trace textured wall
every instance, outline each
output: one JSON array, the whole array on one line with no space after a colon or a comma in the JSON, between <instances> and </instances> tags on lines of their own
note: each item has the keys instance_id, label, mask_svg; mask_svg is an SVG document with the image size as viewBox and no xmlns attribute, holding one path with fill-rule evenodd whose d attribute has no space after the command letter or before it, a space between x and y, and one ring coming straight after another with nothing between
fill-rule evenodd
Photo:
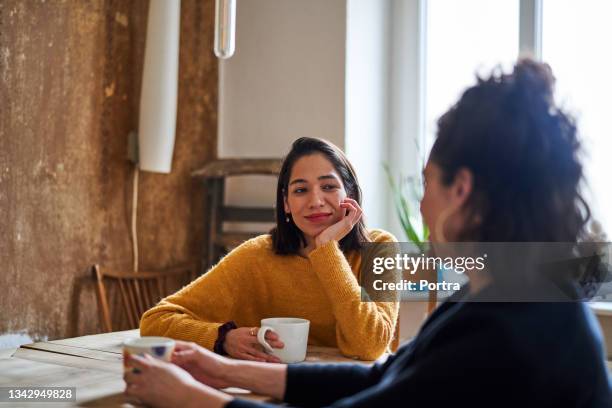
<instances>
[{"instance_id":1,"label":"textured wall","mask_svg":"<svg viewBox=\"0 0 612 408\"><path fill-rule=\"evenodd\" d=\"M127 134L138 125L138 109L148 5L146 0L67 0L0 0L0 333L24 331L34 338L60 338L99 331L97 308L89 267L93 262L116 268L131 268L132 257L129 223L131 191L131 167L127 160ZM217 62L212 53L214 0L182 0L177 133L172 174L141 173L138 220L141 269L170 266L200 255L202 244L203 188L190 179L189 172L202 165L216 155L217 91Z\"/></svg>"}]
</instances>

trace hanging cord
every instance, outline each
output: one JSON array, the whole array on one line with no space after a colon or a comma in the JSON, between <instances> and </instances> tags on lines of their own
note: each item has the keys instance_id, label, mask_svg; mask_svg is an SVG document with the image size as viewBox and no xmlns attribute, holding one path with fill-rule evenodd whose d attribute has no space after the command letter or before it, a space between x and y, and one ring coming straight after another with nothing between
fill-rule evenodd
<instances>
[{"instance_id":1,"label":"hanging cord","mask_svg":"<svg viewBox=\"0 0 612 408\"><path fill-rule=\"evenodd\" d=\"M133 254L133 271L138 273L138 262L139 258L138 249L137 226L137 213L138 191L138 187L139 171L138 164L134 164L133 171L133 191L132 204L131 227L132 240Z\"/></svg>"}]
</instances>

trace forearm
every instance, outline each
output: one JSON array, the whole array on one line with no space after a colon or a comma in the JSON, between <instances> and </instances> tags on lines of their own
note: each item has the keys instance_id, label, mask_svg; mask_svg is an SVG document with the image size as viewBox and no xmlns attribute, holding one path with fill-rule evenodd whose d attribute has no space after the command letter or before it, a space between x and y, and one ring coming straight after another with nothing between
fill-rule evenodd
<instances>
[{"instance_id":1,"label":"forearm","mask_svg":"<svg viewBox=\"0 0 612 408\"><path fill-rule=\"evenodd\" d=\"M333 313L336 320L336 334L338 346L344 354L366 360L372 360L378 358L387 348L393 338L398 312L398 304L394 302L375 302L363 300L360 286L355 275L345 257L338 247L337 243L330 242L311 253L310 258L325 292L331 304Z\"/></svg>"},{"instance_id":2,"label":"forearm","mask_svg":"<svg viewBox=\"0 0 612 408\"><path fill-rule=\"evenodd\" d=\"M258 394L274 397L275 399L282 400L285 394L287 377L287 365L283 364L265 363L253 362L237 360L232 360L228 368L224 373L224 380L232 386L250 390Z\"/></svg>"},{"instance_id":3,"label":"forearm","mask_svg":"<svg viewBox=\"0 0 612 408\"><path fill-rule=\"evenodd\" d=\"M235 398L223 392L206 386L202 384L198 384L191 387L190 392L185 395L185 399L181 404L182 407L189 408L199 408L203 406L210 408L223 408Z\"/></svg>"},{"instance_id":4,"label":"forearm","mask_svg":"<svg viewBox=\"0 0 612 408\"><path fill-rule=\"evenodd\" d=\"M223 381L231 387L237 387L250 390L258 394L270 396L276 399L291 404L311 406L321 406L330 404L337 400L361 391L375 384L380 378L384 369L382 365L366 366L359 364L297 364L289 366L283 364L257 363L238 360L231 360L227 368L223 372ZM249 405L242 403L238 404L236 399L232 405L243 406ZM312 391L326 388L326 393Z\"/></svg>"},{"instance_id":5,"label":"forearm","mask_svg":"<svg viewBox=\"0 0 612 408\"><path fill-rule=\"evenodd\" d=\"M140 332L142 336L164 336L180 340L194 342L210 350L212 350L218 335L218 328L224 323L220 322L208 322L197 319L182 311L171 310L170 307L162 305L148 311L144 314L140 324Z\"/></svg>"},{"instance_id":6,"label":"forearm","mask_svg":"<svg viewBox=\"0 0 612 408\"><path fill-rule=\"evenodd\" d=\"M165 298L152 308L144 313L140 322L141 335L150 335L165 336L181 340L194 342L212 351L218 335L218 328L223 324L238 317L233 313L235 309L235 299L239 299L242 293L249 293L248 280L242 280L238 278L244 271L244 267L249 264L249 260L259 252L253 246L245 243L227 255L212 269L172 295ZM235 282L244 283L237 287Z\"/></svg>"},{"instance_id":7,"label":"forearm","mask_svg":"<svg viewBox=\"0 0 612 408\"><path fill-rule=\"evenodd\" d=\"M338 347L344 355L362 360L375 360L387 351L394 338L397 312L391 308L380 308L374 303L356 302L352 304L338 306L336 310L336 339Z\"/></svg>"}]
</instances>

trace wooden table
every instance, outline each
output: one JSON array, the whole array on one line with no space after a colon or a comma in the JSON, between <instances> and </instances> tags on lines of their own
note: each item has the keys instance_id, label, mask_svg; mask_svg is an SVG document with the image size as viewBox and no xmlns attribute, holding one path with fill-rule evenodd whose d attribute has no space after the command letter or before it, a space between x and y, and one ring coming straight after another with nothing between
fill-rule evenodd
<instances>
[{"instance_id":1,"label":"wooden table","mask_svg":"<svg viewBox=\"0 0 612 408\"><path fill-rule=\"evenodd\" d=\"M121 344L126 339L139 336L138 329L52 341L42 342L21 346L11 355L0 357L0 387L21 386L77 387L76 403L46 403L45 406L116 407L133 407L123 395L124 388ZM357 361L344 357L334 348L309 346L306 362L357 362L370 365L371 362ZM228 389L227 392L241 398L267 400L269 398L238 389ZM0 402L0 406L41 407L40 403L25 403L17 404Z\"/></svg>"}]
</instances>

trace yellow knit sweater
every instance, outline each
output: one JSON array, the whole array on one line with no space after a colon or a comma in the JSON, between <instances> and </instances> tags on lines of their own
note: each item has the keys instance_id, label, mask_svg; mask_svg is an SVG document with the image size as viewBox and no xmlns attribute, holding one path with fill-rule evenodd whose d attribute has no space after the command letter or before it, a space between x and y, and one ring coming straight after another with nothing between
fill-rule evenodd
<instances>
[{"instance_id":1,"label":"yellow knit sweater","mask_svg":"<svg viewBox=\"0 0 612 408\"><path fill-rule=\"evenodd\" d=\"M231 252L209 271L176 293L166 298L143 315L140 324L141 336L157 335L195 342L211 350L217 337L219 326L232 319L239 327L260 326L260 319L271 317L297 317L310 320L309 344L338 347L344 355L367 360L375 359L385 352L393 339L399 305L395 302L362 302L358 277L361 258L355 250L345 257L336 241L331 241L310 253L307 258L296 255L278 255L274 253L270 235L262 235L244 243ZM375 242L391 242L396 240L390 233L379 230L370 230L370 238Z\"/></svg>"}]
</instances>

